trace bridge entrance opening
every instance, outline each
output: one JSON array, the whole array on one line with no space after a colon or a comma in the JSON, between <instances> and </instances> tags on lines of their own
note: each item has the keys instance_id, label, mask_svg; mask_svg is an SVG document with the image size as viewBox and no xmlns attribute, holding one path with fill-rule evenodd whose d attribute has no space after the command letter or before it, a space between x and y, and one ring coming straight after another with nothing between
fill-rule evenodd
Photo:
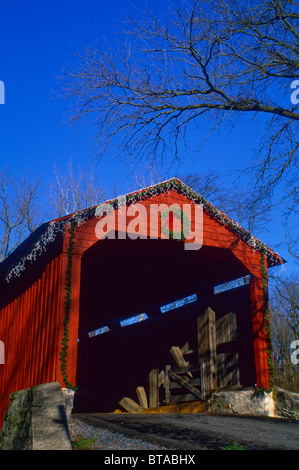
<instances>
[{"instance_id":1,"label":"bridge entrance opening","mask_svg":"<svg viewBox=\"0 0 299 470\"><path fill-rule=\"evenodd\" d=\"M234 367L240 386L253 386L255 378L251 330L250 296L248 285L215 295L215 286L246 276L248 272L229 250L207 247L203 247L196 252L185 251L183 245L175 240L128 240L104 240L94 245L84 253L82 260L77 371L77 388L74 405L74 412L112 412L120 407L119 403L123 397L129 397L139 404L136 389L143 386L149 407L151 403L150 390L151 373L156 370L156 376L160 375L161 389L156 400L159 407L165 404L165 369L167 365L177 367L173 347L180 349L187 364L195 365L200 363L198 320L208 306L213 309L218 327L218 341L224 326L220 319L233 312L238 332L230 346L216 345L220 379L223 354L237 354L238 360ZM195 388L199 389L194 373L192 379ZM193 398L187 390L186 399ZM170 402L178 398L169 397Z\"/></svg>"}]
</instances>

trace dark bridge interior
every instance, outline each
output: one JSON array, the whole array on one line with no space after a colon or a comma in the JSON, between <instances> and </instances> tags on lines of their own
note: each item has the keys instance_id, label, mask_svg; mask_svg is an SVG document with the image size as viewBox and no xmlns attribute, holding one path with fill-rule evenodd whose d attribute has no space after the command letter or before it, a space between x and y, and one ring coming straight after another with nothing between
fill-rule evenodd
<instances>
[{"instance_id":1,"label":"dark bridge interior","mask_svg":"<svg viewBox=\"0 0 299 470\"><path fill-rule=\"evenodd\" d=\"M218 318L232 310L237 314L238 340L234 345L239 355L240 381L243 386L254 386L255 380L252 340L252 329L249 290L248 285L218 294L213 294L214 286L245 276L249 273L229 250L209 247L204 247L197 251L184 251L183 243L173 240L105 240L98 243L85 252L82 260L77 378L78 391L75 396L74 412L111 412L118 408L118 403L125 395L137 401L135 390L138 385L147 388L149 371L154 368L164 369L165 365L174 365L170 352L172 346L182 347L187 341L194 354L187 360L198 362L197 351L197 318L206 306L212 307ZM197 293L197 300L162 313L160 307ZM120 326L122 321L139 314L146 314L147 319L127 326ZM109 331L90 337L88 333L104 327L109 327Z\"/></svg>"}]
</instances>

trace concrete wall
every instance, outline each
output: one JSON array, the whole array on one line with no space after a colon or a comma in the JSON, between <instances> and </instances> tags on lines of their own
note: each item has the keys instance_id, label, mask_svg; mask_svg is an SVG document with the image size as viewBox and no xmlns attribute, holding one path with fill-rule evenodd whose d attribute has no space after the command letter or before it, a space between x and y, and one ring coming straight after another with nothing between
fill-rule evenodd
<instances>
[{"instance_id":1,"label":"concrete wall","mask_svg":"<svg viewBox=\"0 0 299 470\"><path fill-rule=\"evenodd\" d=\"M213 394L210 401L209 411L217 413L231 413L247 415L278 417L299 420L299 393L294 393L274 387L273 392L268 393L264 392L259 393L253 389L233 391L220 391Z\"/></svg>"},{"instance_id":2,"label":"concrete wall","mask_svg":"<svg viewBox=\"0 0 299 470\"><path fill-rule=\"evenodd\" d=\"M65 402L65 399L59 383L54 382L36 386L32 388L15 392L10 397L10 405L7 411L3 425L0 432L0 450L72 450L72 447L68 430Z\"/></svg>"}]
</instances>

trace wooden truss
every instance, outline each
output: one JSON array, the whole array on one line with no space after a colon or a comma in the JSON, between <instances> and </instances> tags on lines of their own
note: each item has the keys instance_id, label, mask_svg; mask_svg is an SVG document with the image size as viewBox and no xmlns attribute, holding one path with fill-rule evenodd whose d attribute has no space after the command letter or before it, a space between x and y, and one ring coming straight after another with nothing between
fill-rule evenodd
<instances>
[{"instance_id":1,"label":"wooden truss","mask_svg":"<svg viewBox=\"0 0 299 470\"><path fill-rule=\"evenodd\" d=\"M164 406L195 401L207 401L214 391L227 387L238 387L240 383L239 376L238 353L231 347L237 339L236 315L231 312L215 321L215 312L208 306L197 319L197 352L189 348L188 341L183 347L173 346L170 350L175 366L167 365L160 371L158 367L151 370L148 377L148 395L144 386L137 386L136 393L139 403L128 397L123 397L119 402L120 407L130 413L143 413ZM197 361L190 364L187 357L197 357ZM217 354L217 349L229 351Z\"/></svg>"}]
</instances>

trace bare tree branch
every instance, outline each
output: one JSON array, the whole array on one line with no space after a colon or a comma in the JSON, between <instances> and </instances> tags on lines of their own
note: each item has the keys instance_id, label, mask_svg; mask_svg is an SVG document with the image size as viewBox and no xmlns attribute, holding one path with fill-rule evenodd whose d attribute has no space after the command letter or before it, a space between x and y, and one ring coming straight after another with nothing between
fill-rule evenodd
<instances>
[{"instance_id":1,"label":"bare tree branch","mask_svg":"<svg viewBox=\"0 0 299 470\"><path fill-rule=\"evenodd\" d=\"M96 181L92 170L88 173L79 168L75 172L73 169L71 160L65 173L55 167L54 170L54 182L49 185L49 193L48 201L53 208L52 213L53 217L60 217L95 205L104 200L105 200L106 194L105 190L101 181Z\"/></svg>"},{"instance_id":2,"label":"bare tree branch","mask_svg":"<svg viewBox=\"0 0 299 470\"><path fill-rule=\"evenodd\" d=\"M157 160L180 160L180 143L189 143L185 133L194 122L202 129L209 123L208 139L217 128L227 123L236 124L236 118L241 115L262 115L265 119L265 134L260 149L259 160L255 165L257 176L256 195L263 197L272 193L281 182L286 182L287 191L297 196L298 164L298 132L299 110L290 100L292 81L299 78L299 63L298 59L299 41L298 25L299 19L299 3L291 0L250 0L245 3L234 0L181 0L176 5L172 1L164 15L150 10L139 11L137 19L128 19L118 49L111 50L110 45L90 47L78 56L78 68L65 69L63 78L62 95L70 99L74 108L69 122L91 122L95 129L95 139L99 158L105 151L112 150L114 155L126 160L146 160L153 163ZM202 134L195 145L199 146Z\"/></svg>"},{"instance_id":3,"label":"bare tree branch","mask_svg":"<svg viewBox=\"0 0 299 470\"><path fill-rule=\"evenodd\" d=\"M4 168L0 174L0 261L3 261L24 239L24 238L34 231L41 222L38 216L37 205L36 201L39 187L39 181L37 178L29 179L26 174L20 180L10 177L8 168Z\"/></svg>"}]
</instances>

